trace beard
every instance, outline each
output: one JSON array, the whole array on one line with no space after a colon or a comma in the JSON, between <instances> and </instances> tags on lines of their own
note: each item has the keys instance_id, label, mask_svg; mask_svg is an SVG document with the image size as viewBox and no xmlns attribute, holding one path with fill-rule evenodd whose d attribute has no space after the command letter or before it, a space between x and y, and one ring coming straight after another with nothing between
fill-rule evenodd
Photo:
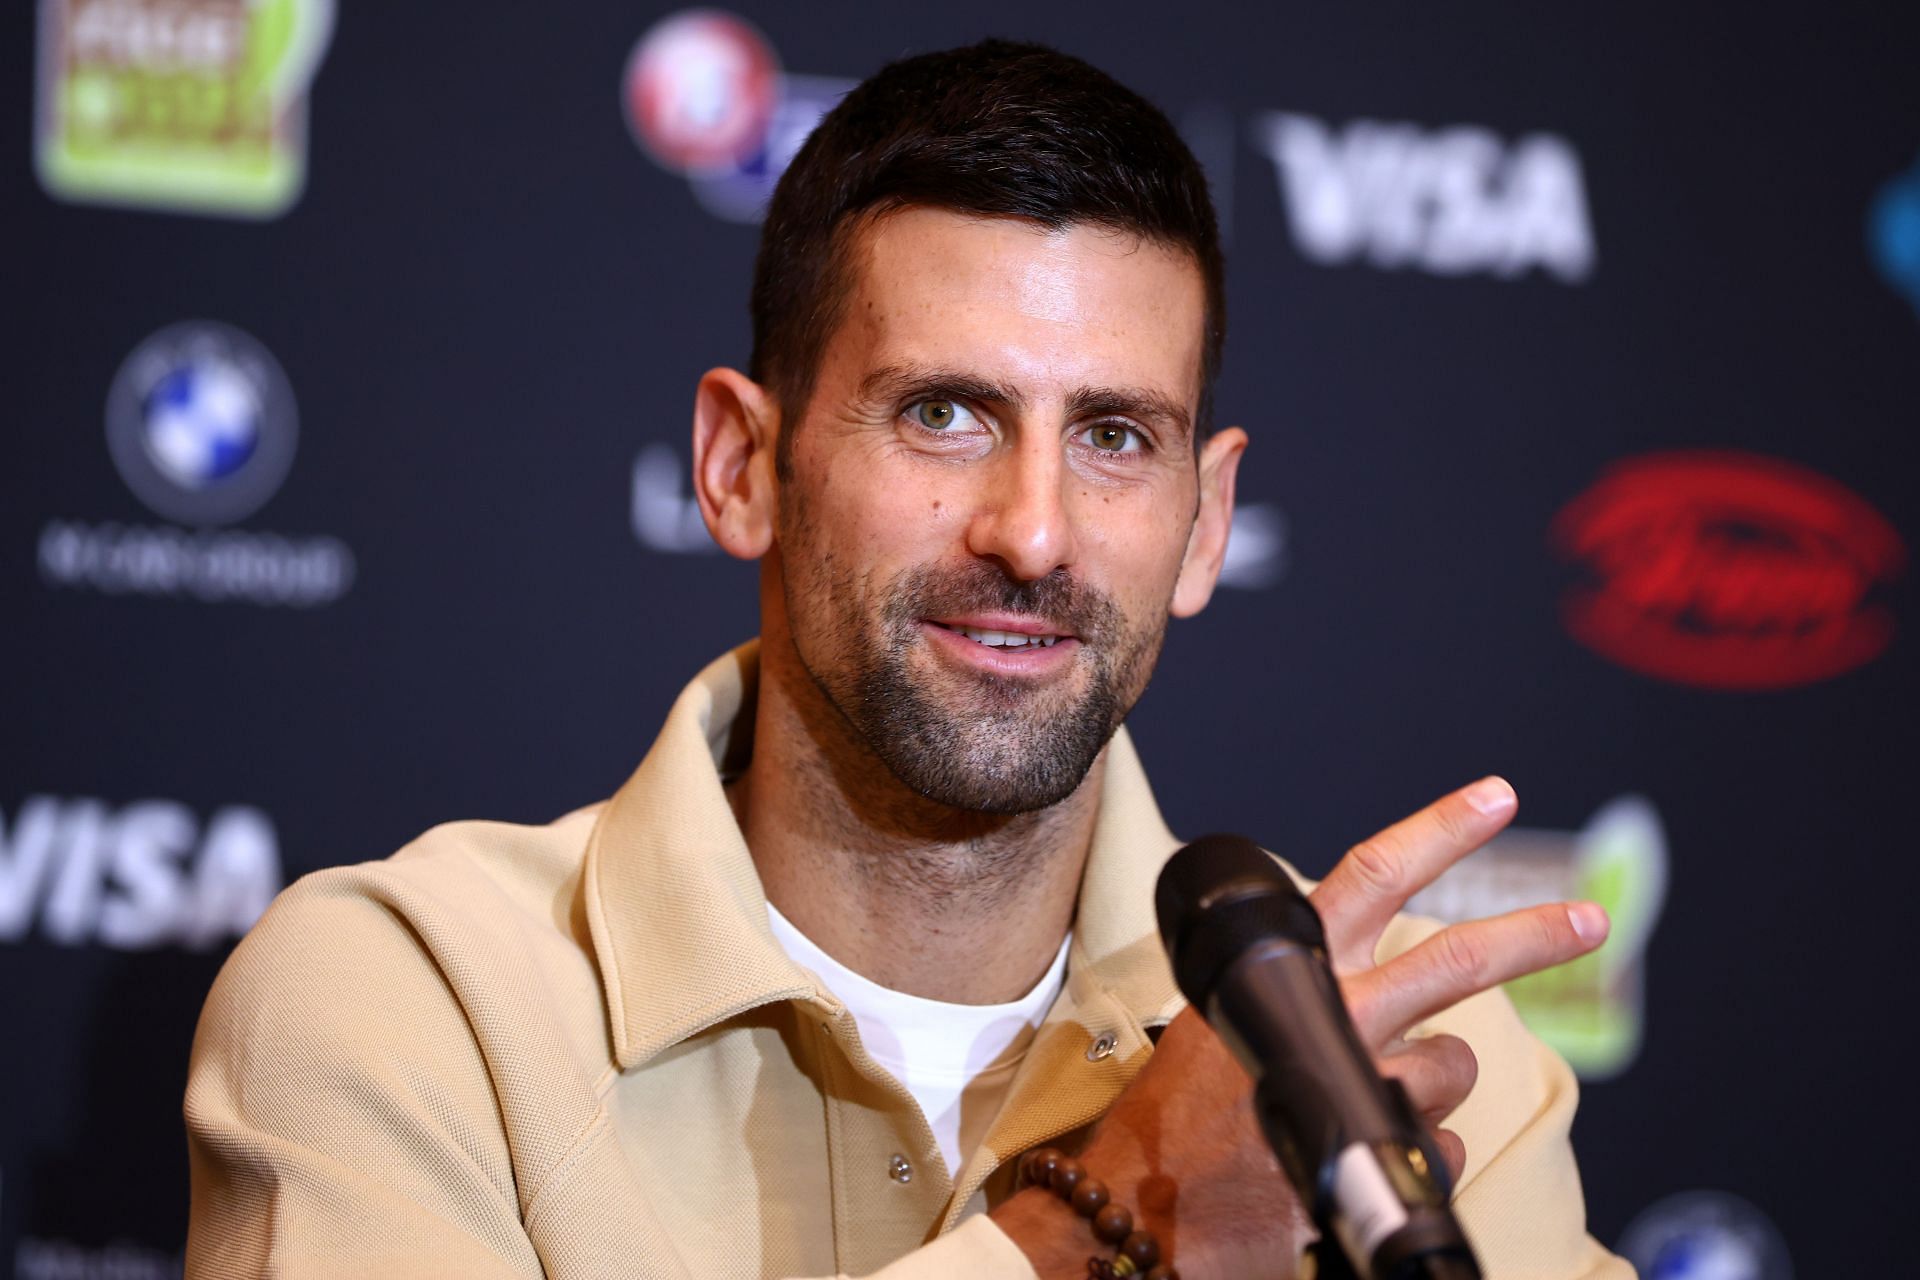
<instances>
[{"instance_id":1,"label":"beard","mask_svg":"<svg viewBox=\"0 0 1920 1280\"><path fill-rule=\"evenodd\" d=\"M899 782L923 797L958 810L1010 816L1051 807L1073 793L1146 687L1164 638L1165 610L1131 626L1112 599L1061 571L1035 581L1015 581L985 560L913 568L880 585L822 565L823 571L800 589L787 577L787 616L838 621L819 652L811 653L796 625L794 644L810 677L855 733ZM1047 680L946 669L929 673L922 619L1001 611L1033 615L1078 638L1072 671Z\"/></svg>"}]
</instances>

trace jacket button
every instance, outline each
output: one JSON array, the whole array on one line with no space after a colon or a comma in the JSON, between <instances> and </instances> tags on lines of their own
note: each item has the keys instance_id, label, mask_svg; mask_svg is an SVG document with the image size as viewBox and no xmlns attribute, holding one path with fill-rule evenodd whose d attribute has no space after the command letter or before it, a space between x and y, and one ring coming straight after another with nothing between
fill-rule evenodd
<instances>
[{"instance_id":1,"label":"jacket button","mask_svg":"<svg viewBox=\"0 0 1920 1280\"><path fill-rule=\"evenodd\" d=\"M889 1176L896 1182L904 1185L911 1181L913 1174L911 1163L903 1154L893 1154L889 1162Z\"/></svg>"},{"instance_id":2,"label":"jacket button","mask_svg":"<svg viewBox=\"0 0 1920 1280\"><path fill-rule=\"evenodd\" d=\"M1117 1045L1117 1038L1112 1032L1100 1034L1090 1045L1086 1052L1086 1059L1091 1062L1097 1062L1105 1059L1112 1055Z\"/></svg>"}]
</instances>

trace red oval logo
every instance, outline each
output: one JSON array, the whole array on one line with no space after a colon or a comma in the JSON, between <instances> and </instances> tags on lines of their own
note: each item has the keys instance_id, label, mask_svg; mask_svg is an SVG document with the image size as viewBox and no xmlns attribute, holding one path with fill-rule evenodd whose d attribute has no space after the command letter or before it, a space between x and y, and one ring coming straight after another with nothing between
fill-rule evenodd
<instances>
[{"instance_id":1,"label":"red oval logo","mask_svg":"<svg viewBox=\"0 0 1920 1280\"><path fill-rule=\"evenodd\" d=\"M1557 516L1551 533L1559 550L1589 574L1563 601L1563 619L1572 636L1601 656L1642 674L1702 687L1732 690L1778 689L1821 681L1855 668L1882 654L1893 637L1893 615L1873 594L1899 574L1906 553L1893 527L1870 504L1827 477L1776 459L1734 451L1683 451L1646 455L1616 463Z\"/></svg>"}]
</instances>

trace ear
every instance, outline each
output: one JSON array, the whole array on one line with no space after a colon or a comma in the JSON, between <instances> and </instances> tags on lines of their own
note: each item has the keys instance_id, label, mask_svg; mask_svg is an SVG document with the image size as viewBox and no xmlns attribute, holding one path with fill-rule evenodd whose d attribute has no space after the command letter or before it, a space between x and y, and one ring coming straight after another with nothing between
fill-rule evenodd
<instances>
[{"instance_id":1,"label":"ear","mask_svg":"<svg viewBox=\"0 0 1920 1280\"><path fill-rule=\"evenodd\" d=\"M715 367L702 376L697 388L693 428L693 491L709 533L720 547L737 558L752 560L764 555L772 543L776 505L774 447L780 425L778 403L762 386L733 369Z\"/></svg>"},{"instance_id":2,"label":"ear","mask_svg":"<svg viewBox=\"0 0 1920 1280\"><path fill-rule=\"evenodd\" d=\"M1236 426L1215 432L1203 448L1199 466L1199 509L1192 528L1169 610L1174 617L1190 617L1201 611L1209 601L1224 561L1233 515L1237 469L1248 440L1245 432Z\"/></svg>"}]
</instances>

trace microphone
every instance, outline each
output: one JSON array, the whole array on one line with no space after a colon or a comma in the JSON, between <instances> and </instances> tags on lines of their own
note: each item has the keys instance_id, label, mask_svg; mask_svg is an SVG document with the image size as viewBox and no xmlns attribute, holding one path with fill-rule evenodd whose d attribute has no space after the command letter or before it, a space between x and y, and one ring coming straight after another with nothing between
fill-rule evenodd
<instances>
[{"instance_id":1,"label":"microphone","mask_svg":"<svg viewBox=\"0 0 1920 1280\"><path fill-rule=\"evenodd\" d=\"M1210 835L1181 848L1159 874L1155 897L1157 920L1181 992L1209 1022L1256 1083L1255 1104L1262 1129L1324 1239L1337 1242L1362 1280L1478 1280L1482 1271L1448 1203L1452 1183L1437 1145L1415 1114L1403 1086L1380 1077L1349 1016L1327 958L1324 931L1317 911L1269 855L1243 836ZM1338 1275L1339 1255L1329 1247L1321 1252L1319 1276Z\"/></svg>"}]
</instances>

